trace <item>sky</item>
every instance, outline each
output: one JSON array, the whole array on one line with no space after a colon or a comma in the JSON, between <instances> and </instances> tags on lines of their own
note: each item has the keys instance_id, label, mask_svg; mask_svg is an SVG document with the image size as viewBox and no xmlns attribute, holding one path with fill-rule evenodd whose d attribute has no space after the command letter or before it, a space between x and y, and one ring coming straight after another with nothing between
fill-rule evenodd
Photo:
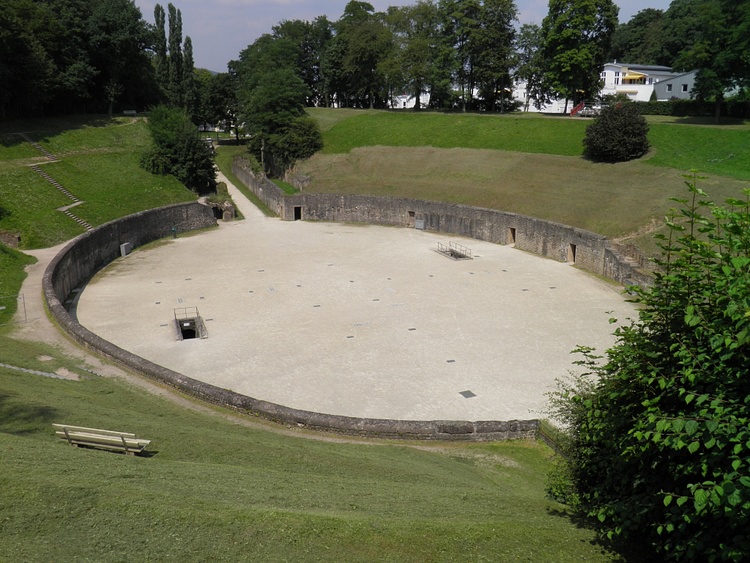
<instances>
[{"instance_id":1,"label":"sky","mask_svg":"<svg viewBox=\"0 0 750 563\"><path fill-rule=\"evenodd\" d=\"M302 20L311 21L324 14L332 23L339 19L348 0L171 0L172 4L181 12L183 24L183 36L190 36L192 41L196 68L203 68L217 72L226 72L228 61L239 59L239 53L265 33L270 33L273 26L284 20ZM520 23L533 23L540 24L547 13L548 0L516 0ZM614 0L620 9L620 22L626 22L638 12L646 8L667 9L671 0ZM145 20L153 24L154 7L158 2L166 11L169 1L135 0L135 4L140 9ZM377 11L384 11L390 6L412 5L415 0L368 0Z\"/></svg>"}]
</instances>

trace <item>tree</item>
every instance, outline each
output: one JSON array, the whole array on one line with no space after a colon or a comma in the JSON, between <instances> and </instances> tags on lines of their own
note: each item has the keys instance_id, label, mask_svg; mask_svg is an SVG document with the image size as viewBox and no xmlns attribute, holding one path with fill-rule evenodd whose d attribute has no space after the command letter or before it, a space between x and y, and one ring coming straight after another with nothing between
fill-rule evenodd
<instances>
[{"instance_id":1,"label":"tree","mask_svg":"<svg viewBox=\"0 0 750 563\"><path fill-rule=\"evenodd\" d=\"M292 40L263 35L241 53L240 60L229 65L237 74L237 97L239 104L239 112L247 130L251 135L249 146L264 166L265 171L274 175L282 175L298 159L310 156L309 147L314 146L320 148L322 144L320 132L315 124L304 112L305 102L308 92L305 82L298 76L297 49Z\"/></svg>"},{"instance_id":2,"label":"tree","mask_svg":"<svg viewBox=\"0 0 750 563\"><path fill-rule=\"evenodd\" d=\"M188 188L202 195L216 191L216 183L212 151L199 137L189 115L183 110L162 105L152 109L149 116L149 129L153 143L152 147L142 156L141 163L145 169L155 174L171 174Z\"/></svg>"},{"instance_id":3,"label":"tree","mask_svg":"<svg viewBox=\"0 0 750 563\"><path fill-rule=\"evenodd\" d=\"M664 35L663 24L664 11L652 8L648 8L638 12L626 23L618 25L612 37L612 43L608 59L612 61L617 61L634 64L653 65L662 64Z\"/></svg>"},{"instance_id":4,"label":"tree","mask_svg":"<svg viewBox=\"0 0 750 563\"><path fill-rule=\"evenodd\" d=\"M439 32L439 14L436 4L428 0L419 0L416 4L409 6L389 8L387 20L391 28L396 46L392 51L388 66L382 65L382 69L389 69L385 73L390 79L390 84L401 86L415 98L414 110L421 109L420 99L422 94L431 90L430 86L440 80L438 62L440 41Z\"/></svg>"},{"instance_id":5,"label":"tree","mask_svg":"<svg viewBox=\"0 0 750 563\"><path fill-rule=\"evenodd\" d=\"M568 424L567 465L583 511L594 518L608 534L648 548L652 553L643 559L682 561L742 561L750 551L750 427L750 275L750 191L721 207L711 202L692 178L687 199L678 200L682 207L667 218L668 235L658 237L663 251L652 287L630 288L640 308L638 319L616 330L616 344L599 360L591 349L584 348L580 364L587 370L552 394L552 413Z\"/></svg>"},{"instance_id":6,"label":"tree","mask_svg":"<svg viewBox=\"0 0 750 563\"><path fill-rule=\"evenodd\" d=\"M445 39L445 43L452 52L452 59L450 67L453 73L453 83L458 86L462 111L472 108L473 95L476 84L475 67L476 63L475 52L475 39L478 32L481 6L478 0L442 0L440 5L444 22L443 31Z\"/></svg>"},{"instance_id":7,"label":"tree","mask_svg":"<svg viewBox=\"0 0 750 563\"><path fill-rule=\"evenodd\" d=\"M337 48L341 50L342 57L340 61L341 82L346 86L346 98L357 107L385 107L386 89L384 78L381 71L383 62L392 47L392 35L384 23L382 14L375 14L372 4L355 0L350 0L345 7L343 16L335 23Z\"/></svg>"},{"instance_id":8,"label":"tree","mask_svg":"<svg viewBox=\"0 0 750 563\"><path fill-rule=\"evenodd\" d=\"M587 127L583 142L585 156L595 161L606 162L621 162L638 158L647 153L649 148L648 133L649 128L645 118L641 115L636 105L630 101L609 106L602 109L600 115Z\"/></svg>"},{"instance_id":9,"label":"tree","mask_svg":"<svg viewBox=\"0 0 750 563\"><path fill-rule=\"evenodd\" d=\"M273 27L273 37L279 39L286 39L295 45L297 52L296 64L299 75L306 84L308 91L306 106L312 106L325 105L324 82L321 67L324 53L333 35L333 29L332 25L325 16L319 16L312 22L297 20L286 20Z\"/></svg>"},{"instance_id":10,"label":"tree","mask_svg":"<svg viewBox=\"0 0 750 563\"><path fill-rule=\"evenodd\" d=\"M182 26L182 18L180 10L176 9L173 4L168 3L168 26L169 30L168 39L169 52L168 61L168 76L167 93L170 104L176 107L183 107L184 98L182 89L183 87L183 77Z\"/></svg>"},{"instance_id":11,"label":"tree","mask_svg":"<svg viewBox=\"0 0 750 563\"><path fill-rule=\"evenodd\" d=\"M610 0L549 0L549 11L542 24L544 40L544 59L547 65L546 79L551 90L566 99L565 114L569 99L576 103L582 100L591 99L600 89L600 72L610 48L611 39L618 21L618 7Z\"/></svg>"},{"instance_id":12,"label":"tree","mask_svg":"<svg viewBox=\"0 0 750 563\"><path fill-rule=\"evenodd\" d=\"M511 99L511 89L510 72L516 63L514 46L516 34L514 23L517 19L517 9L513 0L482 0L480 14L480 24L475 36L475 73L485 111L503 111Z\"/></svg>"},{"instance_id":13,"label":"tree","mask_svg":"<svg viewBox=\"0 0 750 563\"><path fill-rule=\"evenodd\" d=\"M542 49L542 32L541 27L535 24L522 24L516 41L517 57L517 66L514 73L515 77L523 81L526 85L524 111L528 111L529 104L533 102L535 108L540 109L552 100L549 94L549 89L544 86L544 63Z\"/></svg>"},{"instance_id":14,"label":"tree","mask_svg":"<svg viewBox=\"0 0 750 563\"><path fill-rule=\"evenodd\" d=\"M742 87L750 82L750 61L747 56L748 40L744 33L750 30L750 1L702 0L695 0L686 6L692 10L683 19L693 25L693 40L680 52L673 65L681 70L698 69L694 91L697 98L715 102L715 118L718 123L721 112L721 107L726 91L736 87Z\"/></svg>"}]
</instances>

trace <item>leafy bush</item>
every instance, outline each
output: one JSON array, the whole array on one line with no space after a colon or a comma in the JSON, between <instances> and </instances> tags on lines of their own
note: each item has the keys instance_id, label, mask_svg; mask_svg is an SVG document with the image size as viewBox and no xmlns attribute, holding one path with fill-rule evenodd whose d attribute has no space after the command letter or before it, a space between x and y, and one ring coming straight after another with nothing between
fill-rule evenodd
<instances>
[{"instance_id":1,"label":"leafy bush","mask_svg":"<svg viewBox=\"0 0 750 563\"><path fill-rule=\"evenodd\" d=\"M595 161L608 162L621 162L631 160L642 156L649 150L648 133L648 125L645 119L640 113L636 105L632 103L620 103L603 108L599 116L587 128L583 142L585 155Z\"/></svg>"},{"instance_id":2,"label":"leafy bush","mask_svg":"<svg viewBox=\"0 0 750 563\"><path fill-rule=\"evenodd\" d=\"M208 145L199 138L195 125L191 121L187 113L181 110L160 105L149 114L149 128L154 144L142 157L141 164L148 171L159 175L171 174L187 187L199 194L215 192L216 184L212 150Z\"/></svg>"},{"instance_id":3,"label":"leafy bush","mask_svg":"<svg viewBox=\"0 0 750 563\"><path fill-rule=\"evenodd\" d=\"M600 523L603 531L636 544L649 545L660 560L691 561L744 560L750 551L750 432L750 278L750 189L745 200L729 200L725 208L706 200L706 194L689 181L690 199L681 200L682 210L668 219L669 235L658 237L664 253L653 287L634 288L636 302L640 305L639 320L616 330L617 340L602 362L585 347L581 363L588 370L552 393L551 413L568 426L571 442L566 461L582 508Z\"/></svg>"}]
</instances>

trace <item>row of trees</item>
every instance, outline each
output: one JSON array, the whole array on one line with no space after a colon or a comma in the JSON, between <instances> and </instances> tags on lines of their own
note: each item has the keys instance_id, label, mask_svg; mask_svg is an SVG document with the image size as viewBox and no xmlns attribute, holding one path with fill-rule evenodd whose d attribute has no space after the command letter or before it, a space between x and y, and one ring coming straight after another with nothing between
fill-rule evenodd
<instances>
[{"instance_id":1,"label":"row of trees","mask_svg":"<svg viewBox=\"0 0 750 563\"><path fill-rule=\"evenodd\" d=\"M346 5L342 17L333 24L324 15L310 22L296 20L282 22L241 53L235 66L240 76L259 47L270 42L281 43L294 52L291 69L302 79L307 89L304 101L307 106L322 105L380 108L394 105L396 96L407 94L414 98L414 109L421 109L423 94L429 94L427 106L437 108L461 107L467 109L494 111L507 109L514 57L515 26L517 9L513 0L442 0L438 3L428 0L421 0L411 6L391 7L385 12L376 12L370 3L353 0Z\"/></svg>"},{"instance_id":2,"label":"row of trees","mask_svg":"<svg viewBox=\"0 0 750 563\"><path fill-rule=\"evenodd\" d=\"M159 91L153 79L152 67L148 51L151 44L151 30L131 0L49 0L44 2L29 0L4 0L0 17L0 118L38 115L42 113L79 113L107 111L117 99L131 107L142 107L159 99Z\"/></svg>"},{"instance_id":3,"label":"row of trees","mask_svg":"<svg viewBox=\"0 0 750 563\"><path fill-rule=\"evenodd\" d=\"M664 65L686 71L699 68L695 91L698 98L716 101L718 110L726 91L739 87L747 87L750 80L750 59L746 56L750 49L750 2L746 0L673 0L667 10L646 9L638 13L628 22L618 27L613 37L610 58L631 63Z\"/></svg>"},{"instance_id":4,"label":"row of trees","mask_svg":"<svg viewBox=\"0 0 750 563\"><path fill-rule=\"evenodd\" d=\"M549 10L541 25L529 24L517 27L517 8L514 0L418 0L415 4L376 12L370 3L351 0L338 21L330 22L324 15L312 21L283 21L257 42L284 41L296 50L293 67L306 86L305 105L336 105L344 107L392 107L407 94L414 109L429 107L502 112L512 106L511 95L512 80L519 79L527 84L529 96L539 107L553 97L574 101L593 98L600 89L600 70L606 60L672 66L679 70L701 69L698 92L703 98L714 99L730 87L743 84L749 77L749 65L745 57L750 33L750 14L747 0L674 0L668 10L645 9L623 25L618 25L618 8L612 0L549 0ZM255 52L252 45L240 55L239 63L245 63Z\"/></svg>"}]
</instances>

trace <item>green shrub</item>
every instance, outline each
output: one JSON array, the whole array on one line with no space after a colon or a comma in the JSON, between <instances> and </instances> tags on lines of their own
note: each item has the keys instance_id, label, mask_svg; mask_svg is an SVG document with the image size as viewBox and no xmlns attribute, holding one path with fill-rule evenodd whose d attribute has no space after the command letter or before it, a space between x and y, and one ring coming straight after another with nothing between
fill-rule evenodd
<instances>
[{"instance_id":1,"label":"green shrub","mask_svg":"<svg viewBox=\"0 0 750 563\"><path fill-rule=\"evenodd\" d=\"M552 412L568 427L572 446L565 459L582 508L608 534L652 549L650 560L697 561L745 561L750 550L750 537L747 532L750 519L750 383L750 276L750 190L744 199L728 200L726 208L713 203L691 182L689 199L682 200L682 209L667 220L671 234L659 237L664 254L653 287L634 287L634 301L639 304L639 319L615 330L616 342L601 362L590 349L582 348L586 372L556 391L551 402ZM565 494L566 473L559 471L551 477L556 494Z\"/></svg>"},{"instance_id":2,"label":"green shrub","mask_svg":"<svg viewBox=\"0 0 750 563\"><path fill-rule=\"evenodd\" d=\"M635 105L631 103L622 103L604 108L598 117L587 128L583 142L585 156L595 161L606 162L623 162L643 156L649 150L648 133L648 124Z\"/></svg>"}]
</instances>

